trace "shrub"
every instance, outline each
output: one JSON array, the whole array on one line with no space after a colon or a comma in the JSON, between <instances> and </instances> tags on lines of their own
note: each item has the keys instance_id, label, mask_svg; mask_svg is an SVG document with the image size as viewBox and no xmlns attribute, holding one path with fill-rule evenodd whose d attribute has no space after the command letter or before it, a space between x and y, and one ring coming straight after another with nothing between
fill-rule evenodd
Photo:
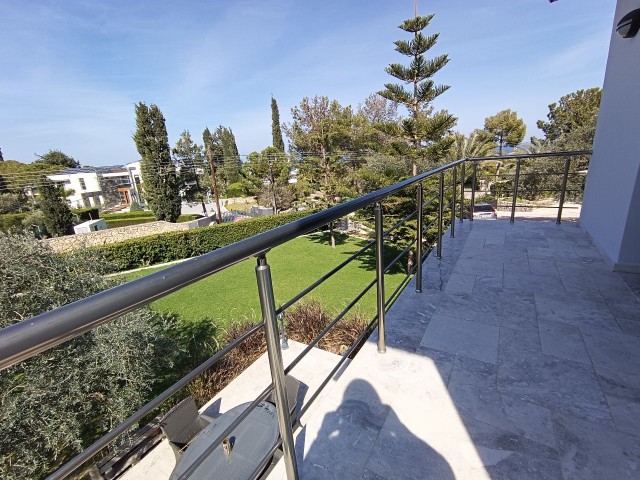
<instances>
[{"instance_id":1,"label":"shrub","mask_svg":"<svg viewBox=\"0 0 640 480\"><path fill-rule=\"evenodd\" d=\"M129 207L130 212L140 212L144 211L142 207L139 203L135 202L132 202L130 205L130 209Z\"/></svg>"},{"instance_id":2,"label":"shrub","mask_svg":"<svg viewBox=\"0 0 640 480\"><path fill-rule=\"evenodd\" d=\"M110 217L106 219L106 223L108 228L115 228L127 226L134 225L149 223L157 221L154 216L146 216L132 217L128 216L123 218L116 218ZM185 215L180 215L178 218L176 223L182 223L192 221L202 217L196 214L187 214Z\"/></svg>"},{"instance_id":3,"label":"shrub","mask_svg":"<svg viewBox=\"0 0 640 480\"><path fill-rule=\"evenodd\" d=\"M230 184L226 189L225 193L225 197L230 198L245 197L249 194L246 188L241 182L236 182Z\"/></svg>"},{"instance_id":4,"label":"shrub","mask_svg":"<svg viewBox=\"0 0 640 480\"><path fill-rule=\"evenodd\" d=\"M22 226L24 220L30 214L26 213L14 213L12 214L0 214L0 231L6 232L13 231L21 231L23 227Z\"/></svg>"},{"instance_id":5,"label":"shrub","mask_svg":"<svg viewBox=\"0 0 640 480\"><path fill-rule=\"evenodd\" d=\"M86 208L82 209L75 209L71 211L73 215L77 216L78 220L82 222L99 219L100 217L98 208Z\"/></svg>"},{"instance_id":6,"label":"shrub","mask_svg":"<svg viewBox=\"0 0 640 480\"><path fill-rule=\"evenodd\" d=\"M132 217L134 218L111 219L106 220L107 228L116 228L134 225L136 225L154 222L156 221L155 217Z\"/></svg>"},{"instance_id":7,"label":"shrub","mask_svg":"<svg viewBox=\"0 0 640 480\"><path fill-rule=\"evenodd\" d=\"M200 406L207 402L261 356L266 350L264 329L260 329L230 352L211 368L188 386L189 392ZM308 344L324 329L332 319L318 301L311 301L300 305L287 312L285 318L287 329L287 335L293 340ZM363 318L357 315L353 315L338 322L325 336L318 346L333 353L342 354L357 338L363 331L367 323ZM246 332L253 327L252 323L246 321L233 324L221 338L221 344L226 345L242 336Z\"/></svg>"},{"instance_id":8,"label":"shrub","mask_svg":"<svg viewBox=\"0 0 640 480\"><path fill-rule=\"evenodd\" d=\"M299 305L295 308L285 313L285 322L287 334L291 339L306 344L310 344L333 319L324 309L320 302L313 300ZM340 320L323 338L318 344L320 348L336 354L343 354L348 348L363 331L367 323L365 319L357 314Z\"/></svg>"},{"instance_id":9,"label":"shrub","mask_svg":"<svg viewBox=\"0 0 640 480\"><path fill-rule=\"evenodd\" d=\"M1 372L0 384L0 479L42 478L74 454L80 451L129 415L146 400L155 380L167 370L176 344L167 340L154 312L144 307ZM107 270L103 260L92 252L84 251L63 256L57 255L42 243L26 236L0 234L0 318L1 329L48 310L88 296L112 285L101 276Z\"/></svg>"},{"instance_id":10,"label":"shrub","mask_svg":"<svg viewBox=\"0 0 640 480\"><path fill-rule=\"evenodd\" d=\"M106 245L99 248L108 260L112 261L120 271L197 256L231 244L252 236L301 218L313 212L293 212L246 220L239 222L223 224L183 231L158 234Z\"/></svg>"},{"instance_id":11,"label":"shrub","mask_svg":"<svg viewBox=\"0 0 640 480\"><path fill-rule=\"evenodd\" d=\"M156 219L152 212L147 210L148 211L136 211L117 213L103 213L100 217L106 220L114 219L137 218L145 217L146 218L151 218Z\"/></svg>"}]
</instances>

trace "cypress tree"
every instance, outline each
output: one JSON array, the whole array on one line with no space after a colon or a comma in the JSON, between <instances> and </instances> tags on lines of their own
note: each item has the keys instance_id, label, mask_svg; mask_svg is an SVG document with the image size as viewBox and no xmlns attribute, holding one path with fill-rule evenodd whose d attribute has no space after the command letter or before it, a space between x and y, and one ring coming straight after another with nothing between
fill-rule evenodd
<instances>
[{"instance_id":1,"label":"cypress tree","mask_svg":"<svg viewBox=\"0 0 640 480\"><path fill-rule=\"evenodd\" d=\"M284 153L285 149L280 123L279 110L276 100L272 96L271 98L272 122L272 145L280 151Z\"/></svg>"},{"instance_id":2,"label":"cypress tree","mask_svg":"<svg viewBox=\"0 0 640 480\"><path fill-rule=\"evenodd\" d=\"M445 85L435 85L431 77L448 63L448 57L445 53L427 61L423 55L436 44L439 34L436 33L426 37L421 33L429 24L434 15L426 15L406 20L398 27L404 31L414 35L411 41L401 40L394 42L397 52L411 59L409 68L397 63L390 64L384 71L406 84L412 84L412 89L408 90L401 84L386 83L383 91L378 92L382 97L407 107L411 114L410 118L403 119L397 127L397 134L410 142L413 148L412 174L417 175L416 157L422 147L429 147L425 153L438 157L445 154L453 142L453 138L443 138L456 123L456 118L444 111L433 113L429 105L434 99L450 88Z\"/></svg>"},{"instance_id":3,"label":"cypress tree","mask_svg":"<svg viewBox=\"0 0 640 480\"><path fill-rule=\"evenodd\" d=\"M45 177L39 181L38 188L40 209L44 215L44 223L48 231L55 237L67 235L72 233L72 214L64 199L64 192L62 187L54 184Z\"/></svg>"},{"instance_id":4,"label":"cypress tree","mask_svg":"<svg viewBox=\"0 0 640 480\"><path fill-rule=\"evenodd\" d=\"M133 137L138 151L141 156L141 172L143 181L142 185L146 201L157 220L175 222L180 215L181 207L181 200L179 194L179 184L174 166L171 159L168 137L166 130L165 119L156 104L149 107L140 101L135 107L137 128Z\"/></svg>"},{"instance_id":5,"label":"cypress tree","mask_svg":"<svg viewBox=\"0 0 640 480\"><path fill-rule=\"evenodd\" d=\"M224 176L227 186L238 181L241 168L241 163L234 134L230 128L219 126L216 130L215 134L218 138L222 147L223 157L223 170Z\"/></svg>"}]
</instances>

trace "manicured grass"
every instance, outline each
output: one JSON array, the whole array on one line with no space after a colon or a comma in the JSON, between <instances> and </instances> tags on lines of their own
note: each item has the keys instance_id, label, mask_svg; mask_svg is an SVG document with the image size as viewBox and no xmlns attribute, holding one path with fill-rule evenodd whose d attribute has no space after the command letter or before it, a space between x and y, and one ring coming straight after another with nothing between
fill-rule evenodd
<instances>
[{"instance_id":1,"label":"manicured grass","mask_svg":"<svg viewBox=\"0 0 640 480\"><path fill-rule=\"evenodd\" d=\"M178 313L181 318L195 320L210 316L222 328L237 320L248 319L255 321L260 318L260 309L255 276L256 259L249 259L159 300L151 304L155 310ZM341 236L335 250L329 246L324 236L315 235L296 239L273 249L266 255L270 266L277 305L284 303L365 245L366 241ZM375 247L371 247L366 253L349 264L309 294L306 299L314 298L322 302L329 312L338 313L360 293L375 277ZM372 319L376 309L376 290L374 286L353 309ZM405 275L406 262L402 261L386 275L385 284L387 296L395 289ZM130 280L161 269L151 269L126 274L123 278ZM397 251L389 246L386 256L388 262L397 255Z\"/></svg>"}]
</instances>

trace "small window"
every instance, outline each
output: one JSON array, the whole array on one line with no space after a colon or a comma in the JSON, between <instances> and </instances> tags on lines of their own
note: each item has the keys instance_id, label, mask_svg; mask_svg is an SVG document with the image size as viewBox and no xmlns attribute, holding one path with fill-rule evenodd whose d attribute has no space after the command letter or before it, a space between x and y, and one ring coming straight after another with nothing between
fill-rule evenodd
<instances>
[{"instance_id":1,"label":"small window","mask_svg":"<svg viewBox=\"0 0 640 480\"><path fill-rule=\"evenodd\" d=\"M79 179L80 186L82 190L86 190L86 187L85 180L82 178Z\"/></svg>"}]
</instances>

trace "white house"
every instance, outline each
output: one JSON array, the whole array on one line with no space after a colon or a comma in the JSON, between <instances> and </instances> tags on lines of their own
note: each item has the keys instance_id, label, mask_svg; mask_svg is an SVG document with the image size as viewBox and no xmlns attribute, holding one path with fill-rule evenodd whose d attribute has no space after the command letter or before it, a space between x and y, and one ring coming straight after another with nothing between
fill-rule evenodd
<instances>
[{"instance_id":1,"label":"white house","mask_svg":"<svg viewBox=\"0 0 640 480\"><path fill-rule=\"evenodd\" d=\"M66 192L73 192L66 198L72 208L79 208L101 206L104 204L104 198L98 176L95 168L70 168L57 173L47 176L50 180L63 187Z\"/></svg>"}]
</instances>

